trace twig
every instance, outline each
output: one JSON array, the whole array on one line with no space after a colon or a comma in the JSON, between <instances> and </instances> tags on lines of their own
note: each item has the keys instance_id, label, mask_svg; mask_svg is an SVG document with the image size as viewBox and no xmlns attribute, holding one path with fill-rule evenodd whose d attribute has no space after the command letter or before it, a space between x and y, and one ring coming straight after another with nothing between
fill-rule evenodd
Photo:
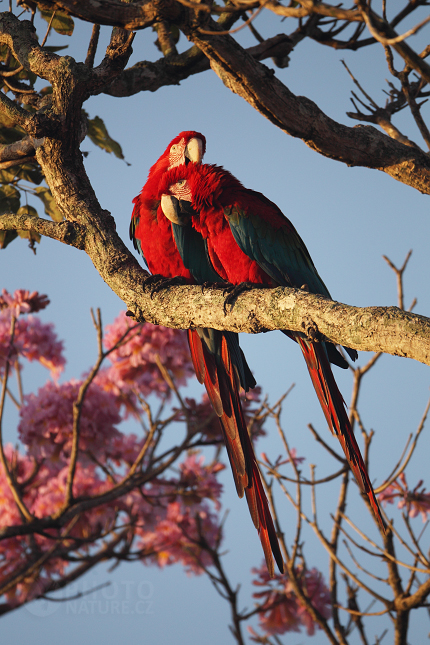
<instances>
[{"instance_id":1,"label":"twig","mask_svg":"<svg viewBox=\"0 0 430 645\"><path fill-rule=\"evenodd\" d=\"M21 514L26 521L30 523L33 519L33 516L27 508L22 498L17 482L15 482L10 471L4 450L2 428L2 424L5 402L10 365L10 359L12 355L16 323L16 317L12 314L11 321L9 339L9 349L8 354L5 359L5 364L0 402L0 460L10 489L16 504Z\"/></svg>"},{"instance_id":2,"label":"twig","mask_svg":"<svg viewBox=\"0 0 430 645\"><path fill-rule=\"evenodd\" d=\"M96 53L99 39L100 29L100 25L94 23L93 27L90 41L85 61L85 63L88 67L93 68Z\"/></svg>"},{"instance_id":3,"label":"twig","mask_svg":"<svg viewBox=\"0 0 430 645\"><path fill-rule=\"evenodd\" d=\"M401 268L397 268L387 256L383 255L383 258L395 273L397 278L398 296L398 305L400 309L404 310L403 282L403 274L406 268L412 253L412 250L410 250L407 255Z\"/></svg>"},{"instance_id":4,"label":"twig","mask_svg":"<svg viewBox=\"0 0 430 645\"><path fill-rule=\"evenodd\" d=\"M417 32L430 21L430 15L414 27L409 30L403 34L397 36L392 38L385 38L377 29L373 24L371 16L371 12L362 11L361 13L371 34L377 41L386 46L389 45L394 45L402 42L409 37Z\"/></svg>"},{"instance_id":5,"label":"twig","mask_svg":"<svg viewBox=\"0 0 430 645\"><path fill-rule=\"evenodd\" d=\"M393 483L405 469L409 462L416 448L418 441L419 437L421 433L424 428L427 417L430 410L430 399L429 399L426 406L424 413L417 430L413 441L410 448L409 452L405 460L395 473L388 478L381 486L375 489L375 494L380 493Z\"/></svg>"},{"instance_id":6,"label":"twig","mask_svg":"<svg viewBox=\"0 0 430 645\"><path fill-rule=\"evenodd\" d=\"M49 22L48 25L46 33L40 45L40 47L43 47L45 44L49 35L53 21L55 17L56 13L57 10L55 9L52 14Z\"/></svg>"},{"instance_id":7,"label":"twig","mask_svg":"<svg viewBox=\"0 0 430 645\"><path fill-rule=\"evenodd\" d=\"M259 14L262 10L267 1L268 0L260 0L260 5L248 19L243 24L238 27L231 30L220 31L210 30L205 30L201 28L198 28L198 31L203 34L210 35L227 35L234 34L240 31L250 24ZM178 1L183 2L183 0Z\"/></svg>"},{"instance_id":8,"label":"twig","mask_svg":"<svg viewBox=\"0 0 430 645\"><path fill-rule=\"evenodd\" d=\"M345 464L346 462L345 458L341 456L337 453L323 440L319 434L315 429L312 424L308 424L308 426L307 426L314 436L317 442L321 444L332 456L342 463Z\"/></svg>"}]
</instances>

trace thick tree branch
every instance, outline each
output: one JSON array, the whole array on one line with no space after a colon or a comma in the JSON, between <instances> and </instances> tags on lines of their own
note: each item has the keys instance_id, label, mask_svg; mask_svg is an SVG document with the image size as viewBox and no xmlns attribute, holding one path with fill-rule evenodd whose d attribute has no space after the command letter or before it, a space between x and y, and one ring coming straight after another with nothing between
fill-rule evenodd
<instances>
[{"instance_id":1,"label":"thick tree branch","mask_svg":"<svg viewBox=\"0 0 430 645\"><path fill-rule=\"evenodd\" d=\"M52 2L49 0L45 0L44 4L60 7L72 15L86 21L102 25L115 26L128 30L133 30L142 29L153 24L157 19L158 10L157 3L146 0L130 3L117 0L86 0L83 2L80 0L56 0ZM176 4L176 14L180 9L180 5L169 0L169 6L172 10Z\"/></svg>"},{"instance_id":2,"label":"thick tree branch","mask_svg":"<svg viewBox=\"0 0 430 645\"><path fill-rule=\"evenodd\" d=\"M392 139L370 126L348 127L334 121L320 110L316 104L304 97L297 97L284 86L264 64L258 62L229 35L216 35L217 23L211 22L215 34L209 36L199 32L199 20L184 9L183 14L187 17L179 25L184 32L205 54L215 72L232 91L240 95L253 107L286 133L304 140L307 145L321 154L352 166L361 166L378 169L424 193L430 194L430 160L424 152L412 148ZM76 78L78 71L82 76L82 67L63 57L59 66L60 57L46 52L37 45L30 23L21 23L8 13L2 15L0 22L0 41L11 46L17 59L26 67L57 85L55 75L67 71L71 81ZM169 68L170 62L163 61L164 69L163 84L174 83L201 69L202 61L193 48L185 56L183 73L174 72L173 79ZM159 85L157 77L163 63L140 66L142 88L155 90ZM128 76L124 75L117 86L111 85L110 93L118 95L133 93L135 80L130 71ZM27 132L39 136L41 128L36 114L26 126ZM82 92L94 89L97 83L93 77L81 78ZM171 3L162 2L163 14L170 18ZM5 96L1 101L5 109ZM24 115L18 113L21 121ZM6 108L12 109L9 103Z\"/></svg>"},{"instance_id":3,"label":"thick tree branch","mask_svg":"<svg viewBox=\"0 0 430 645\"><path fill-rule=\"evenodd\" d=\"M357 126L352 128L336 122L325 114L316 104L304 97L297 97L274 76L274 72L261 63L257 62L230 36L203 35L196 29L184 24L181 27L188 38L196 44L207 56L213 69L229 89L241 96L253 107L274 124L288 134L303 139L308 146L323 155L353 166L362 166L383 171L399 181L415 188L423 193L430 194L430 161L427 155L423 152L404 145L388 137L371 126Z\"/></svg>"},{"instance_id":4,"label":"thick tree branch","mask_svg":"<svg viewBox=\"0 0 430 645\"><path fill-rule=\"evenodd\" d=\"M78 224L67 221L55 222L27 214L18 215L13 213L7 213L0 216L0 230L32 230L40 234L82 250L85 246L85 231Z\"/></svg>"},{"instance_id":5,"label":"thick tree branch","mask_svg":"<svg viewBox=\"0 0 430 645\"><path fill-rule=\"evenodd\" d=\"M103 90L106 94L119 97L131 96L141 91L155 91L164 86L175 85L191 76L210 69L210 62L203 53L196 45L181 54L160 59L154 63L149 61L141 61L122 72L108 88ZM292 51L294 44L290 37L284 34L280 34L266 40L261 43L246 50L253 58L259 61L272 57L285 58Z\"/></svg>"},{"instance_id":6,"label":"thick tree branch","mask_svg":"<svg viewBox=\"0 0 430 645\"><path fill-rule=\"evenodd\" d=\"M378 307L358 308L328 300L320 296L289 288L265 289L255 289L239 296L233 308L225 315L223 309L224 297L221 289L202 293L197 287L174 287L151 298L139 298L134 307L138 319L143 319L170 327L188 328L193 325L240 332L255 333L278 329L287 329L306 333L310 329L317 329L321 335L338 344L342 344L363 351L380 351L399 356L406 356L430 365L430 319L400 310L396 307Z\"/></svg>"},{"instance_id":7,"label":"thick tree branch","mask_svg":"<svg viewBox=\"0 0 430 645\"><path fill-rule=\"evenodd\" d=\"M256 333L279 329L287 329L307 334L309 329L316 330L323 336L336 343L363 351L380 351L399 356L408 357L430 365L430 320L418 315L402 311L396 307L378 307L358 308L328 300L323 297L298 290L280 287L276 289L254 289L239 296L235 304L225 315L223 289L205 290L195 286L172 287L152 296L142 288L145 274L114 231L112 219L102 210L99 217L95 217L85 225L86 235L82 234L85 227L67 222L55 223L29 216L4 215L0 217L0 230L31 229L79 248L85 248L103 279L127 305L128 309L135 313L137 320L183 329L200 326L239 332Z\"/></svg>"},{"instance_id":8,"label":"thick tree branch","mask_svg":"<svg viewBox=\"0 0 430 645\"><path fill-rule=\"evenodd\" d=\"M42 140L38 140L31 137L27 137L18 141L8 145L4 145L0 146L0 168L5 168L5 163L13 164L8 162L14 162L18 163L24 161L28 157L34 157L37 146L42 144Z\"/></svg>"},{"instance_id":9,"label":"thick tree branch","mask_svg":"<svg viewBox=\"0 0 430 645\"><path fill-rule=\"evenodd\" d=\"M7 45L11 50L14 56L25 69L31 71L41 78L53 83L57 71L60 58L57 54L49 52L40 46L38 42L34 26L28 20L20 21L11 12L5 12L0 14L0 42Z\"/></svg>"}]
</instances>

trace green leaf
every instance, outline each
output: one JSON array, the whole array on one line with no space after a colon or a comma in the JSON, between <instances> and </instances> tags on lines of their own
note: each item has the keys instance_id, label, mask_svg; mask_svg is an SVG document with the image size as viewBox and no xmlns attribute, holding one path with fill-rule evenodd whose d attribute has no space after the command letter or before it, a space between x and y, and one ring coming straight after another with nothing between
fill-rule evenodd
<instances>
[{"instance_id":1,"label":"green leaf","mask_svg":"<svg viewBox=\"0 0 430 645\"><path fill-rule=\"evenodd\" d=\"M39 187L35 189L36 194L39 198L43 202L44 206L45 213L50 217L56 222L62 221L63 217L57 206L53 197L49 189L45 187Z\"/></svg>"},{"instance_id":2,"label":"green leaf","mask_svg":"<svg viewBox=\"0 0 430 645\"><path fill-rule=\"evenodd\" d=\"M9 185L4 186L0 187L0 214L11 212L16 213L20 206L20 194L18 190L13 186Z\"/></svg>"},{"instance_id":3,"label":"green leaf","mask_svg":"<svg viewBox=\"0 0 430 645\"><path fill-rule=\"evenodd\" d=\"M29 240L30 247L35 253L34 242L40 243L41 235L32 229L28 230L21 229L17 229L17 233L20 238ZM21 206L16 214L20 215L25 215L27 214L33 216L38 217L38 214L35 208L29 205Z\"/></svg>"},{"instance_id":4,"label":"green leaf","mask_svg":"<svg viewBox=\"0 0 430 645\"><path fill-rule=\"evenodd\" d=\"M14 166L8 169L0 170L0 184L9 184L15 181L24 180L38 185L43 181L44 177L39 166L36 162L28 162L23 164Z\"/></svg>"},{"instance_id":5,"label":"green leaf","mask_svg":"<svg viewBox=\"0 0 430 645\"><path fill-rule=\"evenodd\" d=\"M111 138L107 131L106 127L103 121L100 117L97 116L93 119L88 119L88 130L87 135L94 144L109 153L113 152L115 156L123 160L124 158L120 144Z\"/></svg>"},{"instance_id":6,"label":"green leaf","mask_svg":"<svg viewBox=\"0 0 430 645\"><path fill-rule=\"evenodd\" d=\"M36 209L30 205L23 205L18 209L17 214L18 215L28 215L38 217L38 213Z\"/></svg>"},{"instance_id":7,"label":"green leaf","mask_svg":"<svg viewBox=\"0 0 430 645\"><path fill-rule=\"evenodd\" d=\"M62 35L72 36L74 27L74 21L67 13L63 11L57 10L51 26L56 32ZM52 10L40 10L41 17L49 23L51 19L53 12Z\"/></svg>"},{"instance_id":8,"label":"green leaf","mask_svg":"<svg viewBox=\"0 0 430 645\"><path fill-rule=\"evenodd\" d=\"M18 126L14 126L14 122L4 113L0 111L0 144L7 144L12 143L21 139L26 136L26 132Z\"/></svg>"},{"instance_id":9,"label":"green leaf","mask_svg":"<svg viewBox=\"0 0 430 645\"><path fill-rule=\"evenodd\" d=\"M8 47L5 43L1 43L3 44L0 44L0 60L3 61L5 60L8 55L10 51Z\"/></svg>"},{"instance_id":10,"label":"green leaf","mask_svg":"<svg viewBox=\"0 0 430 645\"><path fill-rule=\"evenodd\" d=\"M5 249L18 235L16 231L14 230L8 230L6 231L0 231L0 249Z\"/></svg>"},{"instance_id":11,"label":"green leaf","mask_svg":"<svg viewBox=\"0 0 430 645\"><path fill-rule=\"evenodd\" d=\"M35 231L31 229L29 230L18 229L17 232L18 236L23 239L28 239L30 244L30 246L34 251L35 253L34 244L35 242L40 243L41 237L41 235Z\"/></svg>"},{"instance_id":12,"label":"green leaf","mask_svg":"<svg viewBox=\"0 0 430 645\"><path fill-rule=\"evenodd\" d=\"M37 75L30 71L24 69L20 72L13 78L16 78L20 80L27 80L29 81L31 86L35 86L34 85L37 79Z\"/></svg>"},{"instance_id":13,"label":"green leaf","mask_svg":"<svg viewBox=\"0 0 430 645\"><path fill-rule=\"evenodd\" d=\"M0 184L8 184L12 182L15 178L16 177L17 167L15 166L10 167L12 168L1 170L0 173Z\"/></svg>"},{"instance_id":14,"label":"green leaf","mask_svg":"<svg viewBox=\"0 0 430 645\"><path fill-rule=\"evenodd\" d=\"M44 48L46 50L53 53L66 49L70 46L66 45L62 46L49 46L45 45Z\"/></svg>"},{"instance_id":15,"label":"green leaf","mask_svg":"<svg viewBox=\"0 0 430 645\"><path fill-rule=\"evenodd\" d=\"M28 162L17 167L16 174L18 178L38 185L42 183L44 176L38 164L36 163Z\"/></svg>"}]
</instances>

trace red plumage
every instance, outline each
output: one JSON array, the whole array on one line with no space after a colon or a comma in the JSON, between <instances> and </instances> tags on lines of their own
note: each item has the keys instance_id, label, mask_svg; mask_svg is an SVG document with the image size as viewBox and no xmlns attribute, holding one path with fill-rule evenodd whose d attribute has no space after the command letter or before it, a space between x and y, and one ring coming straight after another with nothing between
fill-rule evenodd
<instances>
[{"instance_id":1,"label":"red plumage","mask_svg":"<svg viewBox=\"0 0 430 645\"><path fill-rule=\"evenodd\" d=\"M213 330L195 329L187 332L193 362L198 379L204 383L215 411L219 418L238 494L241 498L245 492L253 522L258 531L270 575L274 575L273 553L279 569L283 573L283 561L258 466L246 425L239 397L240 381L226 335ZM171 223L165 216L160 206L160 187L168 171L176 167L185 168L187 149L192 143L194 152L198 149L202 157L205 150L205 138L197 132L182 132L169 145L163 154L150 170L147 181L140 194L133 200L135 205L130 226L130 235L136 248L144 258L151 273L170 278L180 276L192 283L196 282L192 274L184 265L173 236ZM195 140L201 141L201 146L196 148ZM220 279L225 277L220 265ZM230 336L230 343L238 342ZM190 161L201 161L192 157Z\"/></svg>"},{"instance_id":2,"label":"red plumage","mask_svg":"<svg viewBox=\"0 0 430 645\"><path fill-rule=\"evenodd\" d=\"M135 247L144 258L150 272L169 278L180 276L190 281L190 283L194 282L190 272L185 268L173 238L170 221L166 218L160 206L159 185L168 170L185 163L185 150L188 143L194 138L202 142L202 157L205 151L206 145L205 137L201 134L193 131L184 131L172 140L164 152L150 170L147 181L138 196L133 199L134 207L130 227L130 235ZM172 154L172 147L176 147Z\"/></svg>"},{"instance_id":3,"label":"red plumage","mask_svg":"<svg viewBox=\"0 0 430 645\"><path fill-rule=\"evenodd\" d=\"M214 267L222 266L223 278L234 284L249 282L257 284L280 285L301 288L330 297L329 292L320 277L303 242L294 227L275 204L260 193L247 189L232 175L220 167L207 165L191 166L176 168L165 175L160 185L160 191L174 196L179 200L190 201L194 212L192 219L193 226L206 240L208 253ZM346 368L347 364L332 344L324 342L312 342L297 332L285 331L287 335L300 345L316 392L331 432L337 436L350 466L361 489L367 496L374 514L381 526L385 529L385 524L364 463L347 415L343 399L337 387L330 365L330 361ZM354 361L357 355L355 351L345 348Z\"/></svg>"}]
</instances>

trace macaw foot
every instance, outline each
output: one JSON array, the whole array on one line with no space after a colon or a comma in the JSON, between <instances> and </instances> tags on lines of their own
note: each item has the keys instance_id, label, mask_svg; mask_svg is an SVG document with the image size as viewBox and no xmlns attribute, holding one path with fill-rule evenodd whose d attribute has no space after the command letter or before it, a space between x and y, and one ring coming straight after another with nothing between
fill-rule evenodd
<instances>
[{"instance_id":1,"label":"macaw foot","mask_svg":"<svg viewBox=\"0 0 430 645\"><path fill-rule=\"evenodd\" d=\"M155 294L162 290L172 286L183 285L188 284L186 279L180 276L175 277L171 278L167 278L161 275L156 274L154 275L150 275L144 279L143 286L144 290L149 291L151 295L151 300Z\"/></svg>"},{"instance_id":2,"label":"macaw foot","mask_svg":"<svg viewBox=\"0 0 430 645\"><path fill-rule=\"evenodd\" d=\"M202 283L201 286L202 294L206 290L213 291L211 290L216 290L225 289L227 283L225 282L207 282L209 281ZM232 287L235 285L228 285Z\"/></svg>"},{"instance_id":3,"label":"macaw foot","mask_svg":"<svg viewBox=\"0 0 430 645\"><path fill-rule=\"evenodd\" d=\"M233 306L236 299L241 293L254 289L254 288L265 287L266 285L261 284L257 284L249 282L245 282L235 285L226 285L223 292L223 295L228 294L224 302L224 313L227 314L227 306L229 305Z\"/></svg>"}]
</instances>

